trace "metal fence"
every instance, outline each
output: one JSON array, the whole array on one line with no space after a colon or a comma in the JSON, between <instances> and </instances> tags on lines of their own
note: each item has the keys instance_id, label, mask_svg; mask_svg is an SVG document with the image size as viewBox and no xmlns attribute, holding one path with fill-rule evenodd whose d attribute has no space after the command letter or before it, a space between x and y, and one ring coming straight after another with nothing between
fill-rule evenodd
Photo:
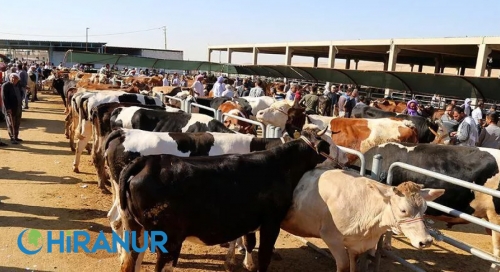
<instances>
[{"instance_id":1,"label":"metal fence","mask_svg":"<svg viewBox=\"0 0 500 272\"><path fill-rule=\"evenodd\" d=\"M495 190L478 185L462 180L438 173L411 165L399 162L394 162L390 167L388 173L387 184L392 186L393 172L396 167L399 167L414 172L445 181L449 183L496 197L500 198L500 191ZM442 234L434 230L430 230L429 233L435 238L467 252L475 256L497 265L500 264L500 258L484 251ZM490 229L494 231L500 232L500 226L462 212L428 200L427 206L443 212L463 219L470 222ZM395 255L382 249L386 255L401 263L414 271L423 271L423 270ZM375 157L373 166L379 168L381 164L379 160L383 160L379 154L377 165L375 165ZM391 237L392 233L388 233L385 237ZM379 169L374 171L380 173Z\"/></svg>"}]
</instances>

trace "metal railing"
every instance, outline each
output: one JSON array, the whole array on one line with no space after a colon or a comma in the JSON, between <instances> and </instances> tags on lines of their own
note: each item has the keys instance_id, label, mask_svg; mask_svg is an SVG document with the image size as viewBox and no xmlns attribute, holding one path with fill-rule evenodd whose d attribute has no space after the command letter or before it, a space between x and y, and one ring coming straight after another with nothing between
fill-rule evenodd
<instances>
[{"instance_id":1,"label":"metal railing","mask_svg":"<svg viewBox=\"0 0 500 272\"><path fill-rule=\"evenodd\" d=\"M180 109L186 112L187 112L187 109L186 109L184 100L178 97L169 96L167 95L163 95L164 97L165 98L174 100L179 101L181 106L180 106L181 108ZM166 101L163 100L165 104Z\"/></svg>"},{"instance_id":2,"label":"metal railing","mask_svg":"<svg viewBox=\"0 0 500 272\"><path fill-rule=\"evenodd\" d=\"M197 107L203 109L210 111L212 111L214 114L213 118L219 121L221 121L221 118L222 112L219 110L196 103L187 102L186 104L185 102L185 110L187 113L191 113L191 106Z\"/></svg>"},{"instance_id":3,"label":"metal railing","mask_svg":"<svg viewBox=\"0 0 500 272\"><path fill-rule=\"evenodd\" d=\"M249 119L234 115L226 113L221 113L219 121L223 122L223 117L225 116L229 117L234 118L241 121L254 125L259 126L262 130L263 139L264 138L266 138L266 127L263 123ZM220 113L220 110L219 111Z\"/></svg>"},{"instance_id":4,"label":"metal railing","mask_svg":"<svg viewBox=\"0 0 500 272\"><path fill-rule=\"evenodd\" d=\"M281 137L283 133L280 127L278 127L271 125L267 125L266 128L265 138L279 138ZM289 135L292 137L293 137L293 135Z\"/></svg>"},{"instance_id":5,"label":"metal railing","mask_svg":"<svg viewBox=\"0 0 500 272\"><path fill-rule=\"evenodd\" d=\"M366 171L365 167L366 165L366 163L364 155L360 152L356 150L340 146L338 146L339 149L346 153L353 154L351 155L355 155L360 158L361 163L360 168L360 175L364 176Z\"/></svg>"},{"instance_id":6,"label":"metal railing","mask_svg":"<svg viewBox=\"0 0 500 272\"><path fill-rule=\"evenodd\" d=\"M387 183L388 185L392 185L393 175L393 170L398 167L414 172L445 181L452 184L500 198L500 192L496 190L491 189L465 181L428 170L411 165L399 162L394 162L390 167L388 172ZM433 230L429 230L429 233L435 238L453 246L463 250L475 256L490 262L493 264L500 264L500 258L481 250L449 237ZM500 232L500 225L495 224L470 215L434 202L428 200L427 204L428 206L440 211L463 219L470 222L498 232ZM421 271L416 266L414 271Z\"/></svg>"}]
</instances>

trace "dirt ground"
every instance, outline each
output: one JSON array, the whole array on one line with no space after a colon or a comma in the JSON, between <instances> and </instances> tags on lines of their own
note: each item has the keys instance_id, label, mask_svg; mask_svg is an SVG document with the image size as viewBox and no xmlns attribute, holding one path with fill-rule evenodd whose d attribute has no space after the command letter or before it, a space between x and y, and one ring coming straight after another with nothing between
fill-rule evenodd
<instances>
[{"instance_id":1,"label":"dirt ground","mask_svg":"<svg viewBox=\"0 0 500 272\"><path fill-rule=\"evenodd\" d=\"M96 185L96 177L88 154L84 153L79 174L75 174L71 170L73 155L63 134L63 107L59 97L50 94L40 95L41 101L30 104L30 109L23 113L20 137L25 141L20 145L0 148L0 239L0 271L12 272L21 271L118 271L119 264L118 255L103 253L90 254L82 253L60 254L56 245L54 253L48 254L45 249L34 255L25 255L17 248L17 237L23 229L38 229L46 240L48 230L88 230L93 241L102 230L110 240L111 232L106 214L111 204L111 196L102 194ZM418 251L412 248L405 239L397 238L394 243L396 253L427 271L485 271L490 267L488 263L471 256L442 242L422 251ZM270 271L296 272L311 271L318 272L335 270L335 263L332 259L321 254L308 247L291 235L282 231L276 244L277 251L284 259L280 261L272 261ZM224 271L223 262L227 249L217 246L207 247L185 242L176 271ZM490 236L485 234L484 229L470 225L455 227L451 230L444 230L445 234L475 245L487 252L491 252ZM385 257L381 263L381 271L411 271ZM155 256L148 252L143 265L143 271L154 271ZM7 135L4 123L0 123L0 137L4 142ZM320 240L312 239L314 243L326 250L326 246ZM446 227L437 223L433 226L442 229ZM243 255L237 254L238 260L242 261Z\"/></svg>"}]
</instances>

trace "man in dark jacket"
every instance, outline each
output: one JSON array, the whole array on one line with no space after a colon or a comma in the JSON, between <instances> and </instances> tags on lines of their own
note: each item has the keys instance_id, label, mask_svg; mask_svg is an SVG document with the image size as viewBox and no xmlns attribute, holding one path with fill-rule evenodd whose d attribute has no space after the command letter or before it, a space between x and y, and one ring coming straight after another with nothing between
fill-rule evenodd
<instances>
[{"instance_id":1,"label":"man in dark jacket","mask_svg":"<svg viewBox=\"0 0 500 272\"><path fill-rule=\"evenodd\" d=\"M18 138L20 123L22 115L22 94L18 83L20 80L19 74L15 73L11 73L9 76L9 82L4 83L1 88L1 95L3 103L2 107L2 111L5 116L8 131L12 144L17 144L23 140Z\"/></svg>"},{"instance_id":2,"label":"man in dark jacket","mask_svg":"<svg viewBox=\"0 0 500 272\"><path fill-rule=\"evenodd\" d=\"M61 74L58 73L55 79L53 80L52 85L56 90L57 92L61 97L63 101L65 109L67 107L66 102L65 94L64 91L64 87L65 83L61 75Z\"/></svg>"},{"instance_id":3,"label":"man in dark jacket","mask_svg":"<svg viewBox=\"0 0 500 272\"><path fill-rule=\"evenodd\" d=\"M27 67L22 65L23 64L19 64L18 67L17 72L20 77L19 84L18 88L21 90L21 93L24 104L22 108L25 109L29 109L28 104L29 99L29 95L27 91L28 80Z\"/></svg>"}]
</instances>

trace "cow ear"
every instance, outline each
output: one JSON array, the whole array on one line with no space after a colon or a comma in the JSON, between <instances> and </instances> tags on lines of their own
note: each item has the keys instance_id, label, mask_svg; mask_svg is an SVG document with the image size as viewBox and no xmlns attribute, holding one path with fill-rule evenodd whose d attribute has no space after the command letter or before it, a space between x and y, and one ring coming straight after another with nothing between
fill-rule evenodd
<instances>
[{"instance_id":1,"label":"cow ear","mask_svg":"<svg viewBox=\"0 0 500 272\"><path fill-rule=\"evenodd\" d=\"M445 190L446 189L421 189L420 191L420 195L427 201L432 201L444 194Z\"/></svg>"},{"instance_id":2,"label":"cow ear","mask_svg":"<svg viewBox=\"0 0 500 272\"><path fill-rule=\"evenodd\" d=\"M378 184L370 181L370 180L367 179L366 182L367 186L377 194L383 198L383 199L387 200L394 194L390 187L387 186L383 184L379 183Z\"/></svg>"}]
</instances>

